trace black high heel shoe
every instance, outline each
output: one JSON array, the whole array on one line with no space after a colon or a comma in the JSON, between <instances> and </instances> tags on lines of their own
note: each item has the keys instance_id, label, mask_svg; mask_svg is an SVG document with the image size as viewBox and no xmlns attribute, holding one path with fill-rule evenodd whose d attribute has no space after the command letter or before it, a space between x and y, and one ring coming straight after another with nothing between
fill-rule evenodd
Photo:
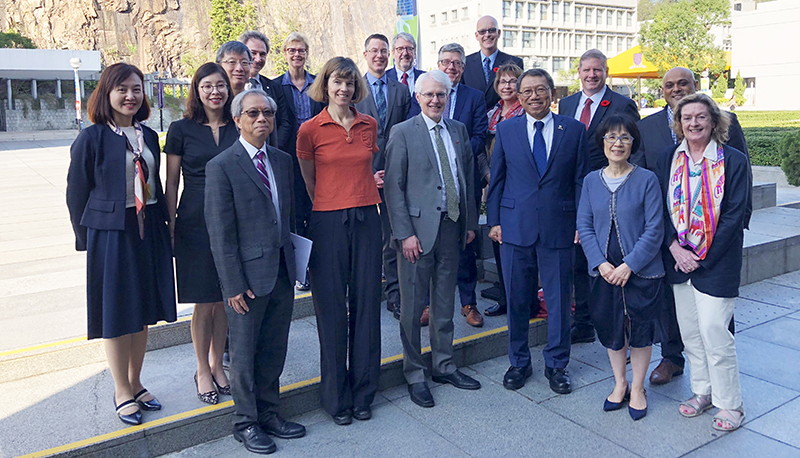
<instances>
[{"instance_id":1,"label":"black high heel shoe","mask_svg":"<svg viewBox=\"0 0 800 458\"><path fill-rule=\"evenodd\" d=\"M629 401L630 397L630 386L626 387L626 392L621 402L612 402L606 399L604 403L603 410L607 412L611 411L615 411L621 409L625 403Z\"/></svg>"},{"instance_id":2,"label":"black high heel shoe","mask_svg":"<svg viewBox=\"0 0 800 458\"><path fill-rule=\"evenodd\" d=\"M156 411L161 410L162 406L157 399L153 395L153 399L146 401L141 399L148 394L150 394L147 389L143 389L133 397L134 399L141 409L147 411Z\"/></svg>"},{"instance_id":3,"label":"black high heel shoe","mask_svg":"<svg viewBox=\"0 0 800 458\"><path fill-rule=\"evenodd\" d=\"M116 403L115 395L112 395L112 400L115 406L117 414L119 418L123 423L131 425L140 425L142 422L142 415L140 410L138 408L134 413L128 414L124 414L120 412L130 406L137 406L137 404L132 398L118 405Z\"/></svg>"},{"instance_id":4,"label":"black high heel shoe","mask_svg":"<svg viewBox=\"0 0 800 458\"><path fill-rule=\"evenodd\" d=\"M225 386L220 386L217 382L214 376L212 374L212 380L215 385L217 389L217 392L222 395L226 395L230 396L231 394L231 385L229 384Z\"/></svg>"},{"instance_id":5,"label":"black high heel shoe","mask_svg":"<svg viewBox=\"0 0 800 458\"><path fill-rule=\"evenodd\" d=\"M204 393L200 393L199 390L198 380L197 373L195 373L194 378L195 383L197 391L197 395L198 399L205 403L212 404L218 404L218 394L216 390L209 391Z\"/></svg>"},{"instance_id":6,"label":"black high heel shoe","mask_svg":"<svg viewBox=\"0 0 800 458\"><path fill-rule=\"evenodd\" d=\"M629 406L628 407L629 414L634 421L637 421L645 417L647 413L647 406L643 409L635 409ZM644 393L645 395L646 398L646 389Z\"/></svg>"}]
</instances>

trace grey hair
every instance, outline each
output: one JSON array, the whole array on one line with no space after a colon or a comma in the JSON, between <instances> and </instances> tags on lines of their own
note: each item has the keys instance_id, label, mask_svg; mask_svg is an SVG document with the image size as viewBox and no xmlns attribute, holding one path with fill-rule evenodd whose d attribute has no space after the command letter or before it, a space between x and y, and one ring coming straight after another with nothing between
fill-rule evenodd
<instances>
[{"instance_id":1,"label":"grey hair","mask_svg":"<svg viewBox=\"0 0 800 458\"><path fill-rule=\"evenodd\" d=\"M290 33L285 39L282 47L282 51L286 50L289 43L294 42L299 42L303 43L308 52L310 47L308 40L304 35L300 33L295 31Z\"/></svg>"},{"instance_id":2,"label":"grey hair","mask_svg":"<svg viewBox=\"0 0 800 458\"><path fill-rule=\"evenodd\" d=\"M422 86L427 79L432 79L436 82L440 84L445 88L445 92L449 95L452 88L452 84L450 80L449 76L440 70L434 69L422 74L416 79L414 88L416 93L421 93Z\"/></svg>"},{"instance_id":3,"label":"grey hair","mask_svg":"<svg viewBox=\"0 0 800 458\"><path fill-rule=\"evenodd\" d=\"M395 49L398 38L400 38L412 43L412 45L416 48L417 44L415 39L413 35L407 32L401 32L397 34L392 38L391 47L392 51Z\"/></svg>"},{"instance_id":4,"label":"grey hair","mask_svg":"<svg viewBox=\"0 0 800 458\"><path fill-rule=\"evenodd\" d=\"M579 68L585 60L592 59L599 59L604 69L608 69L607 61L607 57L598 49L590 49L582 54L579 60Z\"/></svg>"},{"instance_id":5,"label":"grey hair","mask_svg":"<svg viewBox=\"0 0 800 458\"><path fill-rule=\"evenodd\" d=\"M221 63L223 58L228 54L241 55L247 55L248 60L252 61L252 55L249 49L242 42L236 41L230 41L223 44L218 50L216 56L216 63L219 64Z\"/></svg>"},{"instance_id":6,"label":"grey hair","mask_svg":"<svg viewBox=\"0 0 800 458\"><path fill-rule=\"evenodd\" d=\"M450 52L459 53L461 56L462 64L465 59L465 53L464 49L460 44L456 43L449 43L444 45L439 49L438 54L438 60L441 60L442 54L446 52Z\"/></svg>"},{"instance_id":7,"label":"grey hair","mask_svg":"<svg viewBox=\"0 0 800 458\"><path fill-rule=\"evenodd\" d=\"M261 41L265 44L266 52L269 53L270 49L270 44L269 40L263 33L256 31L246 31L240 36L239 41L245 45L249 40L253 39Z\"/></svg>"},{"instance_id":8,"label":"grey hair","mask_svg":"<svg viewBox=\"0 0 800 458\"><path fill-rule=\"evenodd\" d=\"M270 106L273 111L277 111L277 106L275 101L270 97L261 89L248 89L238 94L233 100L231 104L231 113L233 117L241 117L243 109L243 101L247 96L252 95L258 95L264 97L268 102Z\"/></svg>"}]
</instances>

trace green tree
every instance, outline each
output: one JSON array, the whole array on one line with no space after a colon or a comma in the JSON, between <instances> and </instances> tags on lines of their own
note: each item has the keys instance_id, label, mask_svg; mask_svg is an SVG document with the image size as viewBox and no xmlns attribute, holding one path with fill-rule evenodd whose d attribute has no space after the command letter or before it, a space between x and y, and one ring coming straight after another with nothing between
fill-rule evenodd
<instances>
[{"instance_id":1,"label":"green tree","mask_svg":"<svg viewBox=\"0 0 800 458\"><path fill-rule=\"evenodd\" d=\"M719 47L714 45L714 36L708 31L712 26L726 23L730 16L730 5L727 0L681 0L662 4L658 7L652 22L643 24L640 31L640 41L645 58L658 67L662 73L676 66L685 66L697 74L708 68L711 73L722 73L726 65L725 52Z\"/></svg>"},{"instance_id":2,"label":"green tree","mask_svg":"<svg viewBox=\"0 0 800 458\"><path fill-rule=\"evenodd\" d=\"M743 105L746 101L746 98L744 97L745 87L741 75L740 71L737 71L734 88L734 96L736 104L739 106Z\"/></svg>"},{"instance_id":3,"label":"green tree","mask_svg":"<svg viewBox=\"0 0 800 458\"><path fill-rule=\"evenodd\" d=\"M716 81L712 89L712 98L721 98L725 97L725 94L728 88L728 79L723 72Z\"/></svg>"},{"instance_id":4,"label":"green tree","mask_svg":"<svg viewBox=\"0 0 800 458\"><path fill-rule=\"evenodd\" d=\"M560 81L564 81L568 82L568 90L570 94L578 92L580 89L580 81L578 75L579 58L573 58L569 69L562 69L558 71L557 78Z\"/></svg>"},{"instance_id":5,"label":"green tree","mask_svg":"<svg viewBox=\"0 0 800 458\"><path fill-rule=\"evenodd\" d=\"M36 47L31 39L13 31L11 31L4 33L0 32L0 48L14 48L35 49Z\"/></svg>"},{"instance_id":6,"label":"green tree","mask_svg":"<svg viewBox=\"0 0 800 458\"><path fill-rule=\"evenodd\" d=\"M639 21L648 21L654 19L655 14L658 9L666 0L639 0L637 7L637 17Z\"/></svg>"},{"instance_id":7,"label":"green tree","mask_svg":"<svg viewBox=\"0 0 800 458\"><path fill-rule=\"evenodd\" d=\"M215 48L219 47L226 42L237 40L243 32L254 29L256 25L256 19L255 6L251 0L211 0L211 22L210 29Z\"/></svg>"}]
</instances>

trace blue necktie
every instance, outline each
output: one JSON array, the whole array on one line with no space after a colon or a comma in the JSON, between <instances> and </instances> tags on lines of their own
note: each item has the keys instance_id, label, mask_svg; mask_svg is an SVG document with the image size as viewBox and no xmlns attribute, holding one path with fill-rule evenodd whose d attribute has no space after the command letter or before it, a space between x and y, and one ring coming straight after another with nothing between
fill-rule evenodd
<instances>
[{"instance_id":1,"label":"blue necktie","mask_svg":"<svg viewBox=\"0 0 800 458\"><path fill-rule=\"evenodd\" d=\"M535 121L535 131L532 152L539 174L540 178L544 175L547 165L547 157L545 140L542 131L545 124L541 121Z\"/></svg>"},{"instance_id":2,"label":"blue necktie","mask_svg":"<svg viewBox=\"0 0 800 458\"><path fill-rule=\"evenodd\" d=\"M381 126L386 126L387 106L387 102L382 88L383 86L383 80L377 80L375 84L377 88L376 95L376 103L380 120Z\"/></svg>"},{"instance_id":3,"label":"blue necktie","mask_svg":"<svg viewBox=\"0 0 800 458\"><path fill-rule=\"evenodd\" d=\"M490 65L491 61L490 57L485 57L483 61L483 69L485 76L485 81L487 85L489 84L491 71Z\"/></svg>"}]
</instances>

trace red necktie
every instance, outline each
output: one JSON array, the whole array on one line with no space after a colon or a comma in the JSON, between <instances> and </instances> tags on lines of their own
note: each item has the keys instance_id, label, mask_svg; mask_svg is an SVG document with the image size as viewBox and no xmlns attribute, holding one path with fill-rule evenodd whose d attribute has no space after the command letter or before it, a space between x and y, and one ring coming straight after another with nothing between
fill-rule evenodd
<instances>
[{"instance_id":1,"label":"red necktie","mask_svg":"<svg viewBox=\"0 0 800 458\"><path fill-rule=\"evenodd\" d=\"M408 87L408 80L407 82L408 77L407 73L404 72L402 76L401 82Z\"/></svg>"},{"instance_id":2,"label":"red necktie","mask_svg":"<svg viewBox=\"0 0 800 458\"><path fill-rule=\"evenodd\" d=\"M587 99L585 103L584 107L581 113L580 120L585 125L588 131L591 120L591 109L590 107L592 103L592 99Z\"/></svg>"}]
</instances>

